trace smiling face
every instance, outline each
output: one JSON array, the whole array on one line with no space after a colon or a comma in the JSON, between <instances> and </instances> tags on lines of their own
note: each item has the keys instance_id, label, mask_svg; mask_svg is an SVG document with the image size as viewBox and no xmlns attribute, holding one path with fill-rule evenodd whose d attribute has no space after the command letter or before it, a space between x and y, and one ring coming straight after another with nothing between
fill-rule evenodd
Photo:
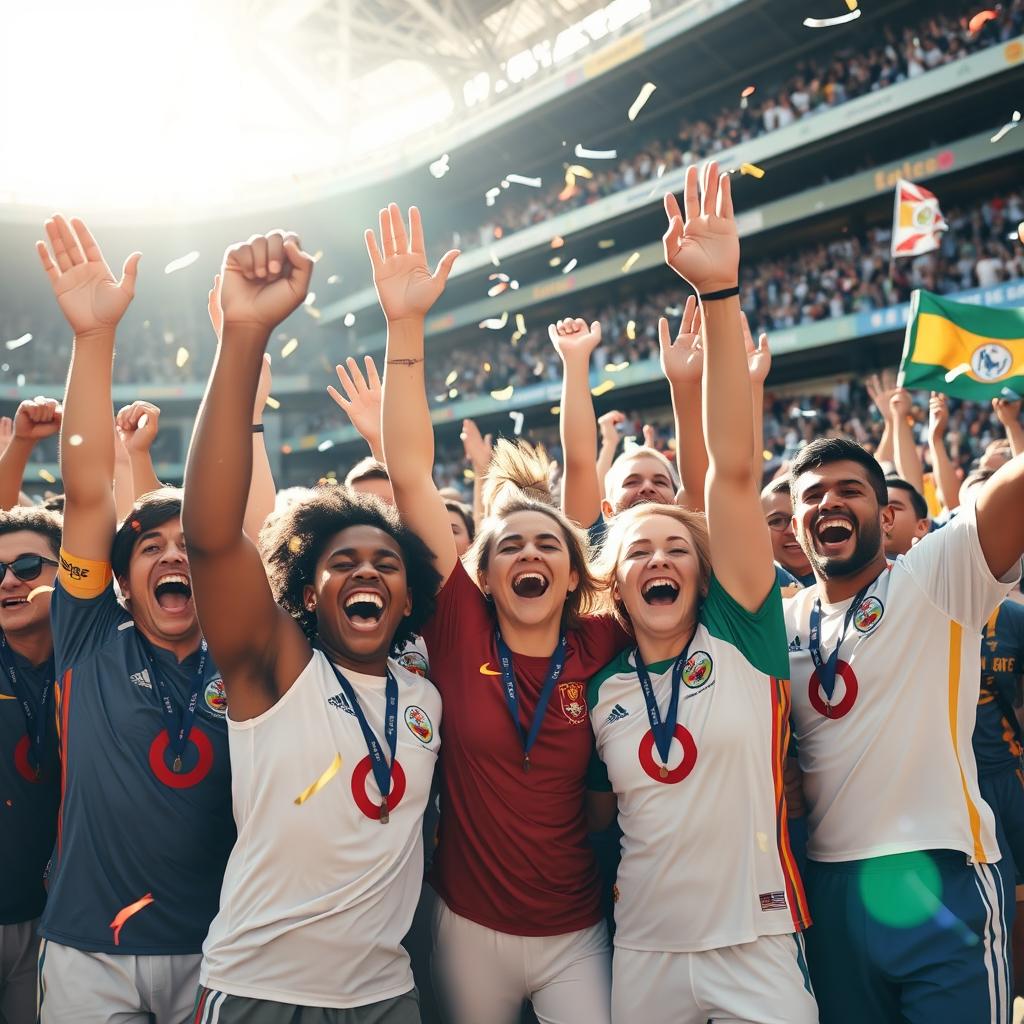
<instances>
[{"instance_id":1,"label":"smiling face","mask_svg":"<svg viewBox=\"0 0 1024 1024\"><path fill-rule=\"evenodd\" d=\"M605 480L606 497L602 503L602 511L607 518L636 505L644 503L672 504L675 499L676 487L665 460L648 451L640 450L629 455L622 456L615 461Z\"/></svg>"},{"instance_id":2,"label":"smiling face","mask_svg":"<svg viewBox=\"0 0 1024 1024\"><path fill-rule=\"evenodd\" d=\"M902 488L888 487L889 506L893 514L893 524L886 536L885 547L886 555L893 558L908 552L916 541L927 535L929 531L929 522L927 518L919 520L912 505L909 493Z\"/></svg>"},{"instance_id":3,"label":"smiling face","mask_svg":"<svg viewBox=\"0 0 1024 1024\"><path fill-rule=\"evenodd\" d=\"M782 567L796 577L808 576L812 571L809 561L794 533L792 504L789 492L777 492L762 494L761 503L769 527L774 559Z\"/></svg>"},{"instance_id":4,"label":"smiling face","mask_svg":"<svg viewBox=\"0 0 1024 1024\"><path fill-rule=\"evenodd\" d=\"M357 664L371 664L387 659L397 629L412 609L405 564L400 545L390 534L376 526L361 524L340 530L327 540L317 561L314 582L304 589L306 608L316 611L318 636L332 654L341 655Z\"/></svg>"},{"instance_id":5,"label":"smiling face","mask_svg":"<svg viewBox=\"0 0 1024 1024\"><path fill-rule=\"evenodd\" d=\"M22 556L41 556L56 562L57 558L47 538L31 530L20 530L0 535L0 561L9 564L0 586L0 627L7 636L13 638L21 634L49 628L50 592L40 593L28 602L28 595L39 586L54 586L56 566L43 564L37 577L28 581L19 579L9 565Z\"/></svg>"},{"instance_id":6,"label":"smiling face","mask_svg":"<svg viewBox=\"0 0 1024 1024\"><path fill-rule=\"evenodd\" d=\"M814 570L825 579L853 575L878 557L882 544L882 530L891 528L893 513L888 505L880 506L865 468L853 461L839 460L802 473L792 484L795 497L794 510L798 538Z\"/></svg>"},{"instance_id":7,"label":"smiling face","mask_svg":"<svg viewBox=\"0 0 1024 1024\"><path fill-rule=\"evenodd\" d=\"M568 545L560 524L550 516L540 511L522 510L507 515L490 545L486 569L480 569L479 578L484 593L492 597L499 614L519 626L535 626L561 617L567 595L579 586L579 576L572 567Z\"/></svg>"}]
</instances>

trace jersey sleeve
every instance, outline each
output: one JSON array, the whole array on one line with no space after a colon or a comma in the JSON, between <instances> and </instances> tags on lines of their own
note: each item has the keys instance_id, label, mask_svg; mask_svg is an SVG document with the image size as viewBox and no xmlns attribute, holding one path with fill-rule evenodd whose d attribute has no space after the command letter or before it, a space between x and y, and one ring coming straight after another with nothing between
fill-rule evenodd
<instances>
[{"instance_id":1,"label":"jersey sleeve","mask_svg":"<svg viewBox=\"0 0 1024 1024\"><path fill-rule=\"evenodd\" d=\"M931 603L955 621L980 634L993 610L1010 591L1020 577L1020 565L1015 566L1003 581L996 579L989 568L981 548L974 507L970 507L958 515L942 529L927 536L903 557L902 563L906 572Z\"/></svg>"},{"instance_id":2,"label":"jersey sleeve","mask_svg":"<svg viewBox=\"0 0 1024 1024\"><path fill-rule=\"evenodd\" d=\"M67 667L72 667L84 657L106 645L116 634L123 624L132 622L131 616L117 599L112 580L108 580L104 588L98 595L91 597L78 596L67 589L63 576L58 574L55 589L51 596L50 611L53 636L55 664L58 674L62 674Z\"/></svg>"},{"instance_id":3,"label":"jersey sleeve","mask_svg":"<svg viewBox=\"0 0 1024 1024\"><path fill-rule=\"evenodd\" d=\"M701 607L700 618L712 635L727 642L736 648L752 666L768 675L782 679L789 679L789 659L781 593L778 587L772 587L761 607L755 612L749 612L730 595L712 575L708 594Z\"/></svg>"},{"instance_id":4,"label":"jersey sleeve","mask_svg":"<svg viewBox=\"0 0 1024 1024\"><path fill-rule=\"evenodd\" d=\"M461 650L465 645L467 637L485 635L494 629L487 603L481 591L466 572L461 562L457 560L451 573L437 596L433 613L420 631L425 644L430 663L444 664L447 652ZM443 692L444 687L443 671L437 671L437 677L430 680Z\"/></svg>"}]
</instances>

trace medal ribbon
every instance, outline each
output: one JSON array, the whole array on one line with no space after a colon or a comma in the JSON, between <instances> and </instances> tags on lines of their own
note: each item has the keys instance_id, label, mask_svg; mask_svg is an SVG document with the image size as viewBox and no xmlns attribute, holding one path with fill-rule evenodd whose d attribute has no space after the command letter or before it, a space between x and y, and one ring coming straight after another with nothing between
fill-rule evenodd
<instances>
[{"instance_id":1,"label":"medal ribbon","mask_svg":"<svg viewBox=\"0 0 1024 1024\"><path fill-rule=\"evenodd\" d=\"M640 685L644 698L651 730L664 772L667 767L671 745L675 732L682 675L689 656L689 649L693 642L692 636L684 650L674 661L672 667L671 693L666 718L662 721L650 675L638 648L634 649L634 662Z\"/></svg>"},{"instance_id":2,"label":"medal ribbon","mask_svg":"<svg viewBox=\"0 0 1024 1024\"><path fill-rule=\"evenodd\" d=\"M166 731L169 739L169 745L174 758L172 768L175 773L181 772L182 760L194 721L197 702L205 680L205 672L209 646L204 638L200 645L200 655L195 675L195 680L186 707L180 715L176 711L169 690L157 671L154 654L150 643L137 628L136 633L144 649L149 666L152 682L162 706Z\"/></svg>"},{"instance_id":3,"label":"medal ribbon","mask_svg":"<svg viewBox=\"0 0 1024 1024\"><path fill-rule=\"evenodd\" d=\"M834 691L840 650L857 610L878 578L878 576L857 593L845 614L843 626L835 648L825 661L822 657L820 647L822 614L820 597L816 598L810 614L808 645L809 653L817 671L819 682L830 704Z\"/></svg>"},{"instance_id":4,"label":"medal ribbon","mask_svg":"<svg viewBox=\"0 0 1024 1024\"><path fill-rule=\"evenodd\" d=\"M375 781L381 795L380 820L384 825L389 821L388 800L391 789L392 768L394 763L397 745L398 683L389 666L386 677L384 731L388 754L387 758L360 705L354 689L349 681L320 647L331 667L345 696L351 705L366 744Z\"/></svg>"},{"instance_id":5,"label":"medal ribbon","mask_svg":"<svg viewBox=\"0 0 1024 1024\"><path fill-rule=\"evenodd\" d=\"M29 743L28 760L38 777L42 767L43 749L49 718L48 704L55 677L55 670L52 655L48 662L45 681L40 694L38 709L33 701L30 690L22 684L16 669L13 656L4 634L0 630L0 664L10 679L13 693L22 707Z\"/></svg>"},{"instance_id":6,"label":"medal ribbon","mask_svg":"<svg viewBox=\"0 0 1024 1024\"><path fill-rule=\"evenodd\" d=\"M561 675L564 665L567 646L567 639L564 633L560 635L559 641L550 659L546 678L538 698L528 734L525 734L520 720L518 696L516 686L513 656L500 634L500 630L495 629L495 641L502 670L504 696L509 713L523 748L523 770L527 773L530 769L530 753L537 737L556 682Z\"/></svg>"}]
</instances>

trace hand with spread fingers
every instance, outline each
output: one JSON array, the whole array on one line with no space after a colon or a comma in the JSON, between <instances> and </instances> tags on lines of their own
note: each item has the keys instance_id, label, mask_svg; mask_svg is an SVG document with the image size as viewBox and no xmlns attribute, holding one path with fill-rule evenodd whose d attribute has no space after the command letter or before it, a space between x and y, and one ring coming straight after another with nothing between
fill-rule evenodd
<instances>
[{"instance_id":1,"label":"hand with spread fingers","mask_svg":"<svg viewBox=\"0 0 1024 1024\"><path fill-rule=\"evenodd\" d=\"M366 355L364 359L366 374L365 379L357 361L350 356L346 361L348 367L340 364L336 366L336 371L344 396L335 388L329 385L327 390L331 397L346 414L359 434L367 441L375 455L380 451L382 387L379 375L372 356Z\"/></svg>"},{"instance_id":2,"label":"hand with spread fingers","mask_svg":"<svg viewBox=\"0 0 1024 1024\"><path fill-rule=\"evenodd\" d=\"M703 370L703 354L701 332L701 309L694 295L687 298L678 332L673 342L667 318L661 317L658 324L660 355L662 371L671 384L699 386Z\"/></svg>"},{"instance_id":3,"label":"hand with spread fingers","mask_svg":"<svg viewBox=\"0 0 1024 1024\"><path fill-rule=\"evenodd\" d=\"M379 213L379 240L371 229L367 229L364 236L372 268L374 284L384 313L389 322L423 319L443 291L455 261L460 254L458 250L450 250L441 259L432 273L427 264L422 223L418 207L410 207L408 232L398 205L393 202Z\"/></svg>"},{"instance_id":4,"label":"hand with spread fingers","mask_svg":"<svg viewBox=\"0 0 1024 1024\"><path fill-rule=\"evenodd\" d=\"M747 356L748 370L752 384L763 385L771 369L771 354L768 335L762 331L758 338L758 344L755 346L746 313L741 313L741 324Z\"/></svg>"},{"instance_id":5,"label":"hand with spread fingers","mask_svg":"<svg viewBox=\"0 0 1024 1024\"><path fill-rule=\"evenodd\" d=\"M586 321L580 318L564 318L549 326L548 331L550 340L563 361L576 358L585 359L588 365L593 352L601 342L602 334L600 322L595 321L588 325Z\"/></svg>"},{"instance_id":6,"label":"hand with spread fingers","mask_svg":"<svg viewBox=\"0 0 1024 1024\"><path fill-rule=\"evenodd\" d=\"M115 279L94 238L82 220L73 217L70 222L59 214L44 222L48 243L37 241L36 247L42 266L48 277L61 310L77 337L98 333L109 333L116 327L134 296L140 253L134 252L125 260L120 281Z\"/></svg>"},{"instance_id":7,"label":"hand with spread fingers","mask_svg":"<svg viewBox=\"0 0 1024 1024\"><path fill-rule=\"evenodd\" d=\"M892 416L891 400L893 395L897 390L895 378L890 371L883 371L882 375L874 374L866 380L866 389L871 400L875 405L884 422L890 420Z\"/></svg>"},{"instance_id":8,"label":"hand with spread fingers","mask_svg":"<svg viewBox=\"0 0 1024 1024\"><path fill-rule=\"evenodd\" d=\"M687 166L684 185L684 205L682 213L673 194L665 195L664 204L669 223L663 238L664 261L702 296L737 286L740 248L731 195L731 182L728 174L720 174L716 161L705 164L701 175L695 165ZM698 176L703 180L698 189Z\"/></svg>"},{"instance_id":9,"label":"hand with spread fingers","mask_svg":"<svg viewBox=\"0 0 1024 1024\"><path fill-rule=\"evenodd\" d=\"M307 294L314 263L313 258L302 250L298 235L278 230L265 235L253 235L246 242L231 246L226 250L220 276L220 306L224 331L231 326L251 326L270 332L303 302Z\"/></svg>"},{"instance_id":10,"label":"hand with spread fingers","mask_svg":"<svg viewBox=\"0 0 1024 1024\"><path fill-rule=\"evenodd\" d=\"M34 399L22 401L17 409L13 424L13 437L23 441L29 441L33 443L55 434L60 430L62 421L62 405L55 399L38 396Z\"/></svg>"},{"instance_id":11,"label":"hand with spread fingers","mask_svg":"<svg viewBox=\"0 0 1024 1024\"><path fill-rule=\"evenodd\" d=\"M117 434L129 456L149 451L159 431L159 419L161 410L151 402L137 400L119 410L115 422Z\"/></svg>"},{"instance_id":12,"label":"hand with spread fingers","mask_svg":"<svg viewBox=\"0 0 1024 1024\"><path fill-rule=\"evenodd\" d=\"M491 460L493 448L493 434L482 435L474 420L463 419L460 437L464 446L464 453L474 472L477 476L481 476L486 472Z\"/></svg>"}]
</instances>

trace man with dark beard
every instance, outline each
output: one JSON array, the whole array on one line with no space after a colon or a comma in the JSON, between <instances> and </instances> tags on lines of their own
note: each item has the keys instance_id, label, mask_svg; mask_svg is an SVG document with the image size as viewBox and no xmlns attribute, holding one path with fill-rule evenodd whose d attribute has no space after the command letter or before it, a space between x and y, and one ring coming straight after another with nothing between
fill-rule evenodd
<instances>
[{"instance_id":1,"label":"man with dark beard","mask_svg":"<svg viewBox=\"0 0 1024 1024\"><path fill-rule=\"evenodd\" d=\"M1024 458L1015 458L984 484L975 506L889 564L882 543L894 517L881 468L867 452L850 440L818 439L802 450L790 469L795 528L818 582L786 603L794 722L809 814L807 890L815 926L808 935L809 965L824 1024L912 1021L1009 1022L1012 1000L1007 949L1013 910L1013 880L1002 867L992 813L980 794L971 739L980 681L977 641L991 613L1018 579L1024 542Z\"/></svg>"}]
</instances>

